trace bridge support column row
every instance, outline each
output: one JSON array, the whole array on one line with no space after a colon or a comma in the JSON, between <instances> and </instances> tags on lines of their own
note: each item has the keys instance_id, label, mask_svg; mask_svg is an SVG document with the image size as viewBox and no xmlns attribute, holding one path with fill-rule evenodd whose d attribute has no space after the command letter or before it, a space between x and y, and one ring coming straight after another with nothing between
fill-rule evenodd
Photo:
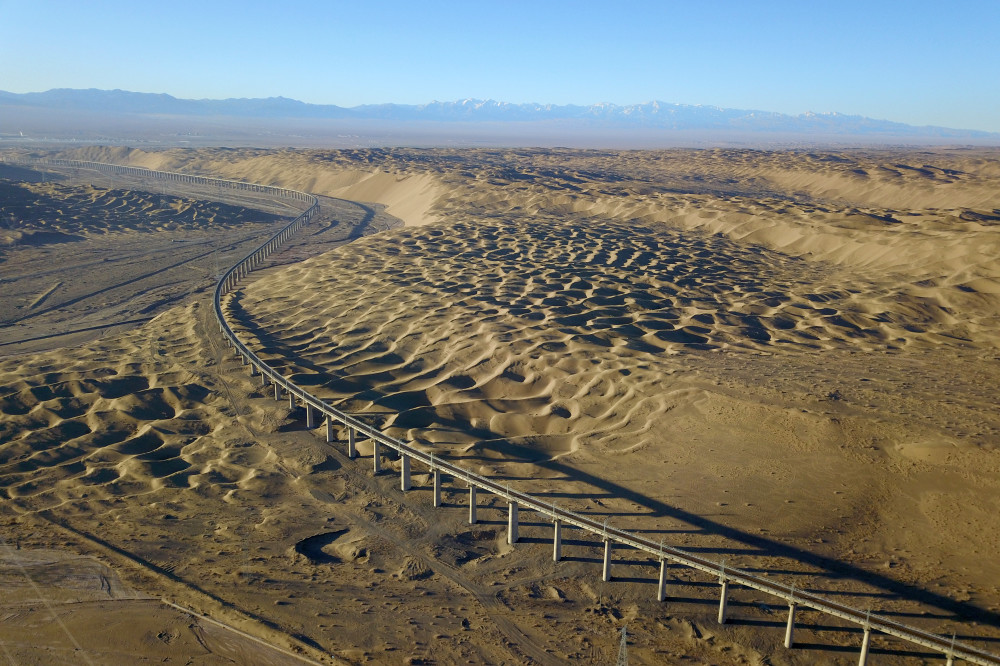
<instances>
[{"instance_id":1,"label":"bridge support column row","mask_svg":"<svg viewBox=\"0 0 1000 666\"><path fill-rule=\"evenodd\" d=\"M411 466L410 457L405 454L401 454L401 491L409 491L411 488L411 477L410 479Z\"/></svg>"},{"instance_id":2,"label":"bridge support column row","mask_svg":"<svg viewBox=\"0 0 1000 666\"><path fill-rule=\"evenodd\" d=\"M509 545L512 545L518 541L518 504L514 501L509 501L508 526L508 531L507 540Z\"/></svg>"},{"instance_id":3,"label":"bridge support column row","mask_svg":"<svg viewBox=\"0 0 1000 666\"><path fill-rule=\"evenodd\" d=\"M553 521L554 534L553 537L553 561L558 563L561 559L561 522L558 518Z\"/></svg>"},{"instance_id":4,"label":"bridge support column row","mask_svg":"<svg viewBox=\"0 0 1000 666\"><path fill-rule=\"evenodd\" d=\"M784 648L791 648L793 645L794 627L797 604L794 601L789 603L789 609L784 642Z\"/></svg>"},{"instance_id":5,"label":"bridge support column row","mask_svg":"<svg viewBox=\"0 0 1000 666\"><path fill-rule=\"evenodd\" d=\"M441 495L441 474L440 469L434 469L432 473L433 475L433 506L438 507L442 506Z\"/></svg>"},{"instance_id":6,"label":"bridge support column row","mask_svg":"<svg viewBox=\"0 0 1000 666\"><path fill-rule=\"evenodd\" d=\"M468 518L469 524L476 524L477 520L476 510L477 512L477 486L470 484L469 489L469 514Z\"/></svg>"},{"instance_id":7,"label":"bridge support column row","mask_svg":"<svg viewBox=\"0 0 1000 666\"><path fill-rule=\"evenodd\" d=\"M605 583L611 580L611 561L612 541L606 538L604 541L604 555L603 564L602 579Z\"/></svg>"}]
</instances>

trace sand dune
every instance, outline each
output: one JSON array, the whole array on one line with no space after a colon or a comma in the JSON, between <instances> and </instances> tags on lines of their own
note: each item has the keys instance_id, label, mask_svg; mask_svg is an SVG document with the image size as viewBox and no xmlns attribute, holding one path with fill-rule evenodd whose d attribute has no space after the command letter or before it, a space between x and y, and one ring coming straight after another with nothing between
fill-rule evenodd
<instances>
[{"instance_id":1,"label":"sand dune","mask_svg":"<svg viewBox=\"0 0 1000 666\"><path fill-rule=\"evenodd\" d=\"M945 306L823 266L722 239L622 223L533 222L462 221L372 237L260 280L233 303L233 315L256 345L281 363L292 377L352 411L389 413L384 422L397 436L427 444L443 455L470 456L487 471L509 470L514 462L560 461L572 465L605 464L623 454L631 489L648 491L660 474L673 476L677 456L714 457L663 436L677 428L708 431L694 436L728 456L764 445L751 462L741 456L709 466L726 478L781 468L783 491L808 497L817 482L810 474L795 474L784 463L808 453L809 467L837 469L827 483L851 489L839 491L846 506L867 506L871 488L850 483L871 460L856 455L866 442L913 457L927 425L893 417L890 431L870 417L858 417L834 387L854 383L865 365L890 391L905 354L937 354L965 367L981 358L967 322L959 322ZM760 354L771 360L764 367L785 363L832 389L761 403L753 377ZM770 499L771 487L740 490L746 504L793 531L816 528L818 519L832 529L844 520L841 503L791 517ZM941 461L952 454L977 458L991 470L992 437L938 435L940 454L925 453L923 462ZM995 431L997 422L978 404L964 404ZM779 373L768 388L784 390ZM941 390L911 378L924 391ZM854 357L858 351L869 354L860 365ZM820 353L827 362L810 371ZM712 376L733 383L723 389Z\"/></svg>"},{"instance_id":2,"label":"sand dune","mask_svg":"<svg viewBox=\"0 0 1000 666\"><path fill-rule=\"evenodd\" d=\"M752 151L161 151L83 149L72 156L223 175L381 202L410 224L323 253L310 235L288 255L310 259L264 270L224 304L242 338L302 386L408 440L525 490L698 552L723 552L728 561L937 632L997 638L1000 615L998 442L998 243L997 156L985 152L771 153ZM652 567L618 564L618 583L599 584L600 543L571 536L560 565L549 561L551 527L526 515L520 545L504 544L504 506L484 496L480 526L464 525L464 490L446 484L445 509L430 508L426 475L417 470L414 491L403 497L392 473L370 479L370 461L350 461L302 429L300 415L273 401L214 340L209 309L202 300L162 314L138 330L105 338L90 348L0 359L0 390L4 528L32 548L60 543L114 563L137 590L155 589L288 646L327 652L350 661L400 662L407 657L502 663L614 660L618 627L627 622L635 663L812 663L857 657L834 646L857 646L858 634L804 622L801 651L780 648L782 616L749 593L733 601L737 624L714 625L714 585L674 570L667 605L653 602ZM927 656L884 642L878 663L918 663ZM38 285L28 300L44 299L53 282ZM127 561L94 538L140 558Z\"/></svg>"},{"instance_id":3,"label":"sand dune","mask_svg":"<svg viewBox=\"0 0 1000 666\"><path fill-rule=\"evenodd\" d=\"M211 432L209 413L200 408L186 408L193 403L211 405L219 398L177 368L164 371L156 356L169 353L175 364L189 363L194 352L178 341L192 334L192 322L180 326L173 337L118 348L120 363L109 365L106 360L107 349L78 355L74 367L44 375L45 382L38 385L38 376L32 372L17 373L24 378L6 385L0 408L5 415L6 495L13 500L27 501L36 509L57 507L85 496L102 500L121 495L138 496L168 485L194 486L209 476L219 481L225 467L221 451L215 461L189 445Z\"/></svg>"},{"instance_id":4,"label":"sand dune","mask_svg":"<svg viewBox=\"0 0 1000 666\"><path fill-rule=\"evenodd\" d=\"M348 165L337 152L304 153L296 150L276 150L236 149L199 151L177 150L154 152L122 148L91 147L67 152L76 159L127 164L153 169L208 175L265 184L275 184L313 193L359 201L377 202L386 206L386 212L411 224L421 224L434 218L430 211L439 195L438 182L431 174L418 171L402 172L383 161L381 151L346 151L357 160Z\"/></svg>"},{"instance_id":5,"label":"sand dune","mask_svg":"<svg viewBox=\"0 0 1000 666\"><path fill-rule=\"evenodd\" d=\"M413 225L457 215L487 219L543 217L633 221L720 233L743 243L759 244L784 253L858 269L879 280L892 270L916 280L954 280L945 286L967 286L977 292L998 292L996 225L1000 219L993 187L999 171L995 150L884 151L827 153L718 150L629 151L519 150L434 150L404 149L361 151L169 150L150 152L130 149L88 148L67 153L74 158L114 161L152 168L184 169L297 188L322 194L392 204L387 212Z\"/></svg>"},{"instance_id":6,"label":"sand dune","mask_svg":"<svg viewBox=\"0 0 1000 666\"><path fill-rule=\"evenodd\" d=\"M380 236L308 261L247 288L233 315L273 358L300 359L286 371L350 411L389 413L383 422L394 434L491 472L531 478L542 494L553 489L549 475L523 464L591 471L645 497L667 498L699 515L737 504L743 511L723 510L725 524L753 531L765 524L793 539L821 534L822 551L860 562L885 552L887 542L907 553L904 578L938 577L941 560L964 561L950 549L970 533L943 521L945 496L975 496L979 505L1000 508L995 481L998 421L988 410L988 386L996 386L996 233L990 226L933 211L879 210L741 197L657 197L662 210L652 211L651 197L608 205L601 196L546 195L547 184L512 194L517 178L507 178L495 188L454 188L437 204L449 221ZM1000 543L982 534L973 550L997 550ZM985 529L989 510L974 513L976 529ZM953 474L959 467L978 471L964 481ZM768 477L779 480L781 504L776 501ZM859 379L875 387L855 395ZM899 497L920 496L917 507ZM916 535L931 533L935 547ZM898 464L916 477L897 475Z\"/></svg>"},{"instance_id":7,"label":"sand dune","mask_svg":"<svg viewBox=\"0 0 1000 666\"><path fill-rule=\"evenodd\" d=\"M612 413L629 422L629 410L612 398L618 378L629 388L616 397L632 401L641 385L654 394L661 378L670 374L670 357L679 353L748 350L772 353L958 348L970 343L946 308L858 280L841 284L845 276L782 255L720 239L614 222L591 226L556 222L464 222L374 236L343 250L308 260L254 286L241 301L237 320L269 333L261 343L265 352L297 358L333 377L335 394L360 412L380 407L401 412L396 422L441 426L442 416L426 421L436 409L453 419L467 406L496 411L487 430L504 437L546 438L554 428L579 441L595 430L624 435L629 431ZM559 401L557 388L565 392L569 381L579 388ZM468 415L464 421L485 422Z\"/></svg>"}]
</instances>

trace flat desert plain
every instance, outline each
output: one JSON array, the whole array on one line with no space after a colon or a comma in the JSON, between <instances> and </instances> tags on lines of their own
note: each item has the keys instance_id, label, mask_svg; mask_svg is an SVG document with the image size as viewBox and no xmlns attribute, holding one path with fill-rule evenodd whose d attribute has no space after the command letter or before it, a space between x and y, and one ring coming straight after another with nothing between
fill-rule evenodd
<instances>
[{"instance_id":1,"label":"flat desert plain","mask_svg":"<svg viewBox=\"0 0 1000 666\"><path fill-rule=\"evenodd\" d=\"M429 452L564 507L831 599L995 652L1000 651L1000 239L1000 152L982 149L810 151L698 150L659 151L411 149L341 151L83 148L57 155L277 185L320 194L322 214L222 303L234 330L265 359L310 392ZM209 294L215 275L294 214L277 201L226 199L222 192L168 191L149 183L9 166L0 174L5 231L0 372L0 574L4 582L0 644L11 663L552 663L614 663L625 626L631 663L857 664L861 630L800 608L794 648L783 648L786 607L752 589L732 589L727 624L717 624L718 580L677 566L668 568L667 601L655 601L658 561L617 549L610 582L602 582L600 537L567 529L560 563L551 561L552 525L535 514L523 512L518 544L506 544L507 504L481 492L478 524L467 525L467 488L445 479L443 508L432 508L428 474L415 468L413 491L400 492L396 459L373 476L370 444L361 440L358 460L305 425L302 410L274 400L220 340ZM869 664L943 664L942 655L876 634ZM197 241L195 254L169 257Z\"/></svg>"}]
</instances>

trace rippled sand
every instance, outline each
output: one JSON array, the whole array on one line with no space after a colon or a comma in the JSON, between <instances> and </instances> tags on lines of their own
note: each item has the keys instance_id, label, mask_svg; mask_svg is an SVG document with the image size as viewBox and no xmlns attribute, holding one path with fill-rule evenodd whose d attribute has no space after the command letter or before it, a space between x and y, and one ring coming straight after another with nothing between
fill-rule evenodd
<instances>
[{"instance_id":1,"label":"rippled sand","mask_svg":"<svg viewBox=\"0 0 1000 666\"><path fill-rule=\"evenodd\" d=\"M1000 287L1000 162L995 154L969 151L849 153L522 151L125 151L88 149L75 154L180 170L191 169L381 203L408 224L322 253L308 234L293 251L303 262L268 268L224 304L244 338L309 390L411 442L570 508L605 516L617 526L658 533L677 546L721 552L730 565L772 571L775 577L940 633L994 634L1000 620L1000 541L1000 417L996 413ZM504 506L482 497L484 525L464 525L465 489L446 485L446 509L433 510L422 473L405 497L391 472L370 480L371 459L351 462L303 429L300 411L274 401L214 341L208 304L202 299L83 349L0 360L5 518L10 534L38 529L37 546L51 546L69 525L140 557L155 569L115 560L142 592L163 587L194 606L231 602L230 621L352 660L390 663L412 656L450 661L613 660L618 626L628 623L634 661L810 663L857 657L821 645L858 645L857 632L802 629L803 651L780 648L782 617L747 590L734 596L734 625L714 625L714 586L678 569L664 605L655 604L652 564L616 565L617 582L599 586L600 542L572 532L559 566L550 562L551 528L526 513L521 545L504 544ZM916 663L921 653L892 641L879 663ZM76 535L71 546L113 560L107 549Z\"/></svg>"}]
</instances>

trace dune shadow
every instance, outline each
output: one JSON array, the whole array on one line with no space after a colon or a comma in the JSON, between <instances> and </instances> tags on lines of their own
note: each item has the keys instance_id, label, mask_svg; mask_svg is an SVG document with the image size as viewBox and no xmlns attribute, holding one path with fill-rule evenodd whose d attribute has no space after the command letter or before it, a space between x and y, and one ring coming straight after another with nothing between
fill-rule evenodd
<instances>
[{"instance_id":1,"label":"dune shadow","mask_svg":"<svg viewBox=\"0 0 1000 666\"><path fill-rule=\"evenodd\" d=\"M314 563L338 563L342 559L328 553L324 549L332 544L339 538L349 531L346 529L331 532L327 532L309 537L301 540L294 545L295 551L304 556Z\"/></svg>"}]
</instances>

